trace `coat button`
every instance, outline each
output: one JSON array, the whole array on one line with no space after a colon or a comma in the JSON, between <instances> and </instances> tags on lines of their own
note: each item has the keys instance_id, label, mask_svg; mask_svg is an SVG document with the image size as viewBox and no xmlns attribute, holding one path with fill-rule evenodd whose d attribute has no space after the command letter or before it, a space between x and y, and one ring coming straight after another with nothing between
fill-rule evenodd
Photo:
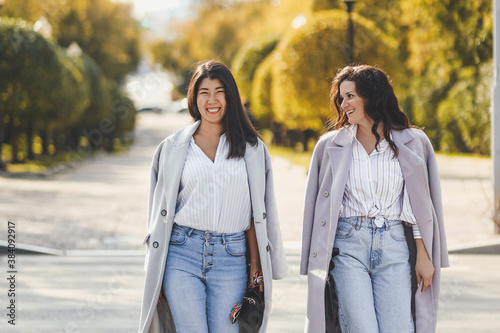
<instances>
[{"instance_id":1,"label":"coat button","mask_svg":"<svg viewBox=\"0 0 500 333\"><path fill-rule=\"evenodd\" d=\"M156 240L154 243L153 241L153 247L156 248L160 245L159 244Z\"/></svg>"},{"instance_id":2,"label":"coat button","mask_svg":"<svg viewBox=\"0 0 500 333\"><path fill-rule=\"evenodd\" d=\"M316 257L317 256L317 252L315 250L313 253L313 257Z\"/></svg>"},{"instance_id":3,"label":"coat button","mask_svg":"<svg viewBox=\"0 0 500 333\"><path fill-rule=\"evenodd\" d=\"M161 213L162 216L166 216L167 215L167 211L166 210L162 210Z\"/></svg>"},{"instance_id":4,"label":"coat button","mask_svg":"<svg viewBox=\"0 0 500 333\"><path fill-rule=\"evenodd\" d=\"M325 226L326 222L326 220L322 220L321 223L322 226Z\"/></svg>"},{"instance_id":5,"label":"coat button","mask_svg":"<svg viewBox=\"0 0 500 333\"><path fill-rule=\"evenodd\" d=\"M267 216L265 212L263 214L263 219L266 219Z\"/></svg>"},{"instance_id":6,"label":"coat button","mask_svg":"<svg viewBox=\"0 0 500 333\"><path fill-rule=\"evenodd\" d=\"M324 191L323 195L326 197L328 197L329 193L328 191Z\"/></svg>"},{"instance_id":7,"label":"coat button","mask_svg":"<svg viewBox=\"0 0 500 333\"><path fill-rule=\"evenodd\" d=\"M270 251L270 247L268 244L266 247L266 251L269 252Z\"/></svg>"}]
</instances>

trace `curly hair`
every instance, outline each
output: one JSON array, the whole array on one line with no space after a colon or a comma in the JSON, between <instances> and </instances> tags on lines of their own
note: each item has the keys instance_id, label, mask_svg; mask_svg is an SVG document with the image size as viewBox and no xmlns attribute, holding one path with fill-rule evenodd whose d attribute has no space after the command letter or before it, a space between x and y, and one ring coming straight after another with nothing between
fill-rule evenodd
<instances>
[{"instance_id":1,"label":"curly hair","mask_svg":"<svg viewBox=\"0 0 500 333\"><path fill-rule=\"evenodd\" d=\"M330 103L331 109L335 108L337 111L337 118L330 122L329 129L339 129L349 124L349 120L346 114L341 107L342 99L340 95L340 86L342 82L347 81L354 82L357 94L364 99L364 110L367 116L374 121L371 130L376 139L376 148L380 141L380 136L377 131L379 125L382 121L383 127L383 134L397 157L398 150L395 144L390 137L390 130L401 130L412 127L417 127L410 124L408 117L404 114L400 108L392 86L385 72L375 67L367 65L359 65L357 66L347 66L339 70L332 83L330 94Z\"/></svg>"}]
</instances>

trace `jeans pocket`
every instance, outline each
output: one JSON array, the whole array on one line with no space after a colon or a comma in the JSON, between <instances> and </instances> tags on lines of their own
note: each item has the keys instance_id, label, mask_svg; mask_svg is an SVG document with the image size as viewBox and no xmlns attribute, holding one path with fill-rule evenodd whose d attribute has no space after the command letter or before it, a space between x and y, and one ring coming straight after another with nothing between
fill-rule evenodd
<instances>
[{"instance_id":1,"label":"jeans pocket","mask_svg":"<svg viewBox=\"0 0 500 333\"><path fill-rule=\"evenodd\" d=\"M404 228L402 224L398 224L390 227L389 232L392 238L396 241L401 242L405 242L406 240L406 238L404 232Z\"/></svg>"},{"instance_id":2,"label":"jeans pocket","mask_svg":"<svg viewBox=\"0 0 500 333\"><path fill-rule=\"evenodd\" d=\"M187 235L184 231L173 230L172 233L170 240L170 245L182 245L186 242L189 237Z\"/></svg>"},{"instance_id":3,"label":"jeans pocket","mask_svg":"<svg viewBox=\"0 0 500 333\"><path fill-rule=\"evenodd\" d=\"M336 239L347 239L351 237L354 234L355 230L354 226L350 224L345 222L339 221L337 225L336 235Z\"/></svg>"},{"instance_id":4,"label":"jeans pocket","mask_svg":"<svg viewBox=\"0 0 500 333\"><path fill-rule=\"evenodd\" d=\"M226 241L225 248L226 252L230 255L236 257L240 257L245 255L246 251L246 244L245 240L239 240L237 241Z\"/></svg>"}]
</instances>

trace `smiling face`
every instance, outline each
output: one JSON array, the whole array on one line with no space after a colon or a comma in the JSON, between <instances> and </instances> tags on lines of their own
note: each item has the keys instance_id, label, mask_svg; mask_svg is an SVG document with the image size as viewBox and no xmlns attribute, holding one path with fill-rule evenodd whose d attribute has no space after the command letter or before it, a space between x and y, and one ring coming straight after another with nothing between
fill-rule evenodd
<instances>
[{"instance_id":1,"label":"smiling face","mask_svg":"<svg viewBox=\"0 0 500 333\"><path fill-rule=\"evenodd\" d=\"M202 122L205 122L215 124L220 124L226 112L226 103L224 86L220 80L216 79L204 78L200 84L197 95L197 106L200 113Z\"/></svg>"},{"instance_id":2,"label":"smiling face","mask_svg":"<svg viewBox=\"0 0 500 333\"><path fill-rule=\"evenodd\" d=\"M373 122L366 114L364 108L364 99L359 96L356 91L356 86L354 82L345 80L341 83L339 89L340 96L341 100L341 108L346 114L349 120L349 123L355 125L362 125L371 127L371 125Z\"/></svg>"}]
</instances>

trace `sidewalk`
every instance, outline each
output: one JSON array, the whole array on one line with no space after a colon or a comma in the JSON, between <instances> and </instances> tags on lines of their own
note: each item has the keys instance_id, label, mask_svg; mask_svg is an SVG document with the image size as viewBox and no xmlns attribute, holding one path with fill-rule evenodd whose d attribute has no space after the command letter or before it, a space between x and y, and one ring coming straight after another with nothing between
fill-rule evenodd
<instances>
[{"instance_id":1,"label":"sidewalk","mask_svg":"<svg viewBox=\"0 0 500 333\"><path fill-rule=\"evenodd\" d=\"M4 222L5 230L0 232L0 241L7 239L7 221L16 222L16 242L48 248L65 256L18 255L17 294L17 326L7 325L7 316L0 317L0 332L136 332L143 281L143 246L150 161L156 146L163 138L189 122L186 114L157 115L141 113L139 117L135 145L124 155L103 155L87 161L70 172L39 180L0 178L0 217ZM443 270L439 325L439 332L499 332L500 322L500 251L494 255L451 255L452 267ZM500 244L500 236L494 234L491 220L492 202L491 160L485 159L438 156L442 185L448 243L451 249L468 248L475 245ZM268 332L302 332L306 302L306 277L298 275L303 199L307 170L284 159L273 157L276 192L282 230L291 270L289 277L275 283L273 311ZM0 285L0 308L9 305L3 281ZM2 268L6 267L6 256L1 256Z\"/></svg>"}]
</instances>

